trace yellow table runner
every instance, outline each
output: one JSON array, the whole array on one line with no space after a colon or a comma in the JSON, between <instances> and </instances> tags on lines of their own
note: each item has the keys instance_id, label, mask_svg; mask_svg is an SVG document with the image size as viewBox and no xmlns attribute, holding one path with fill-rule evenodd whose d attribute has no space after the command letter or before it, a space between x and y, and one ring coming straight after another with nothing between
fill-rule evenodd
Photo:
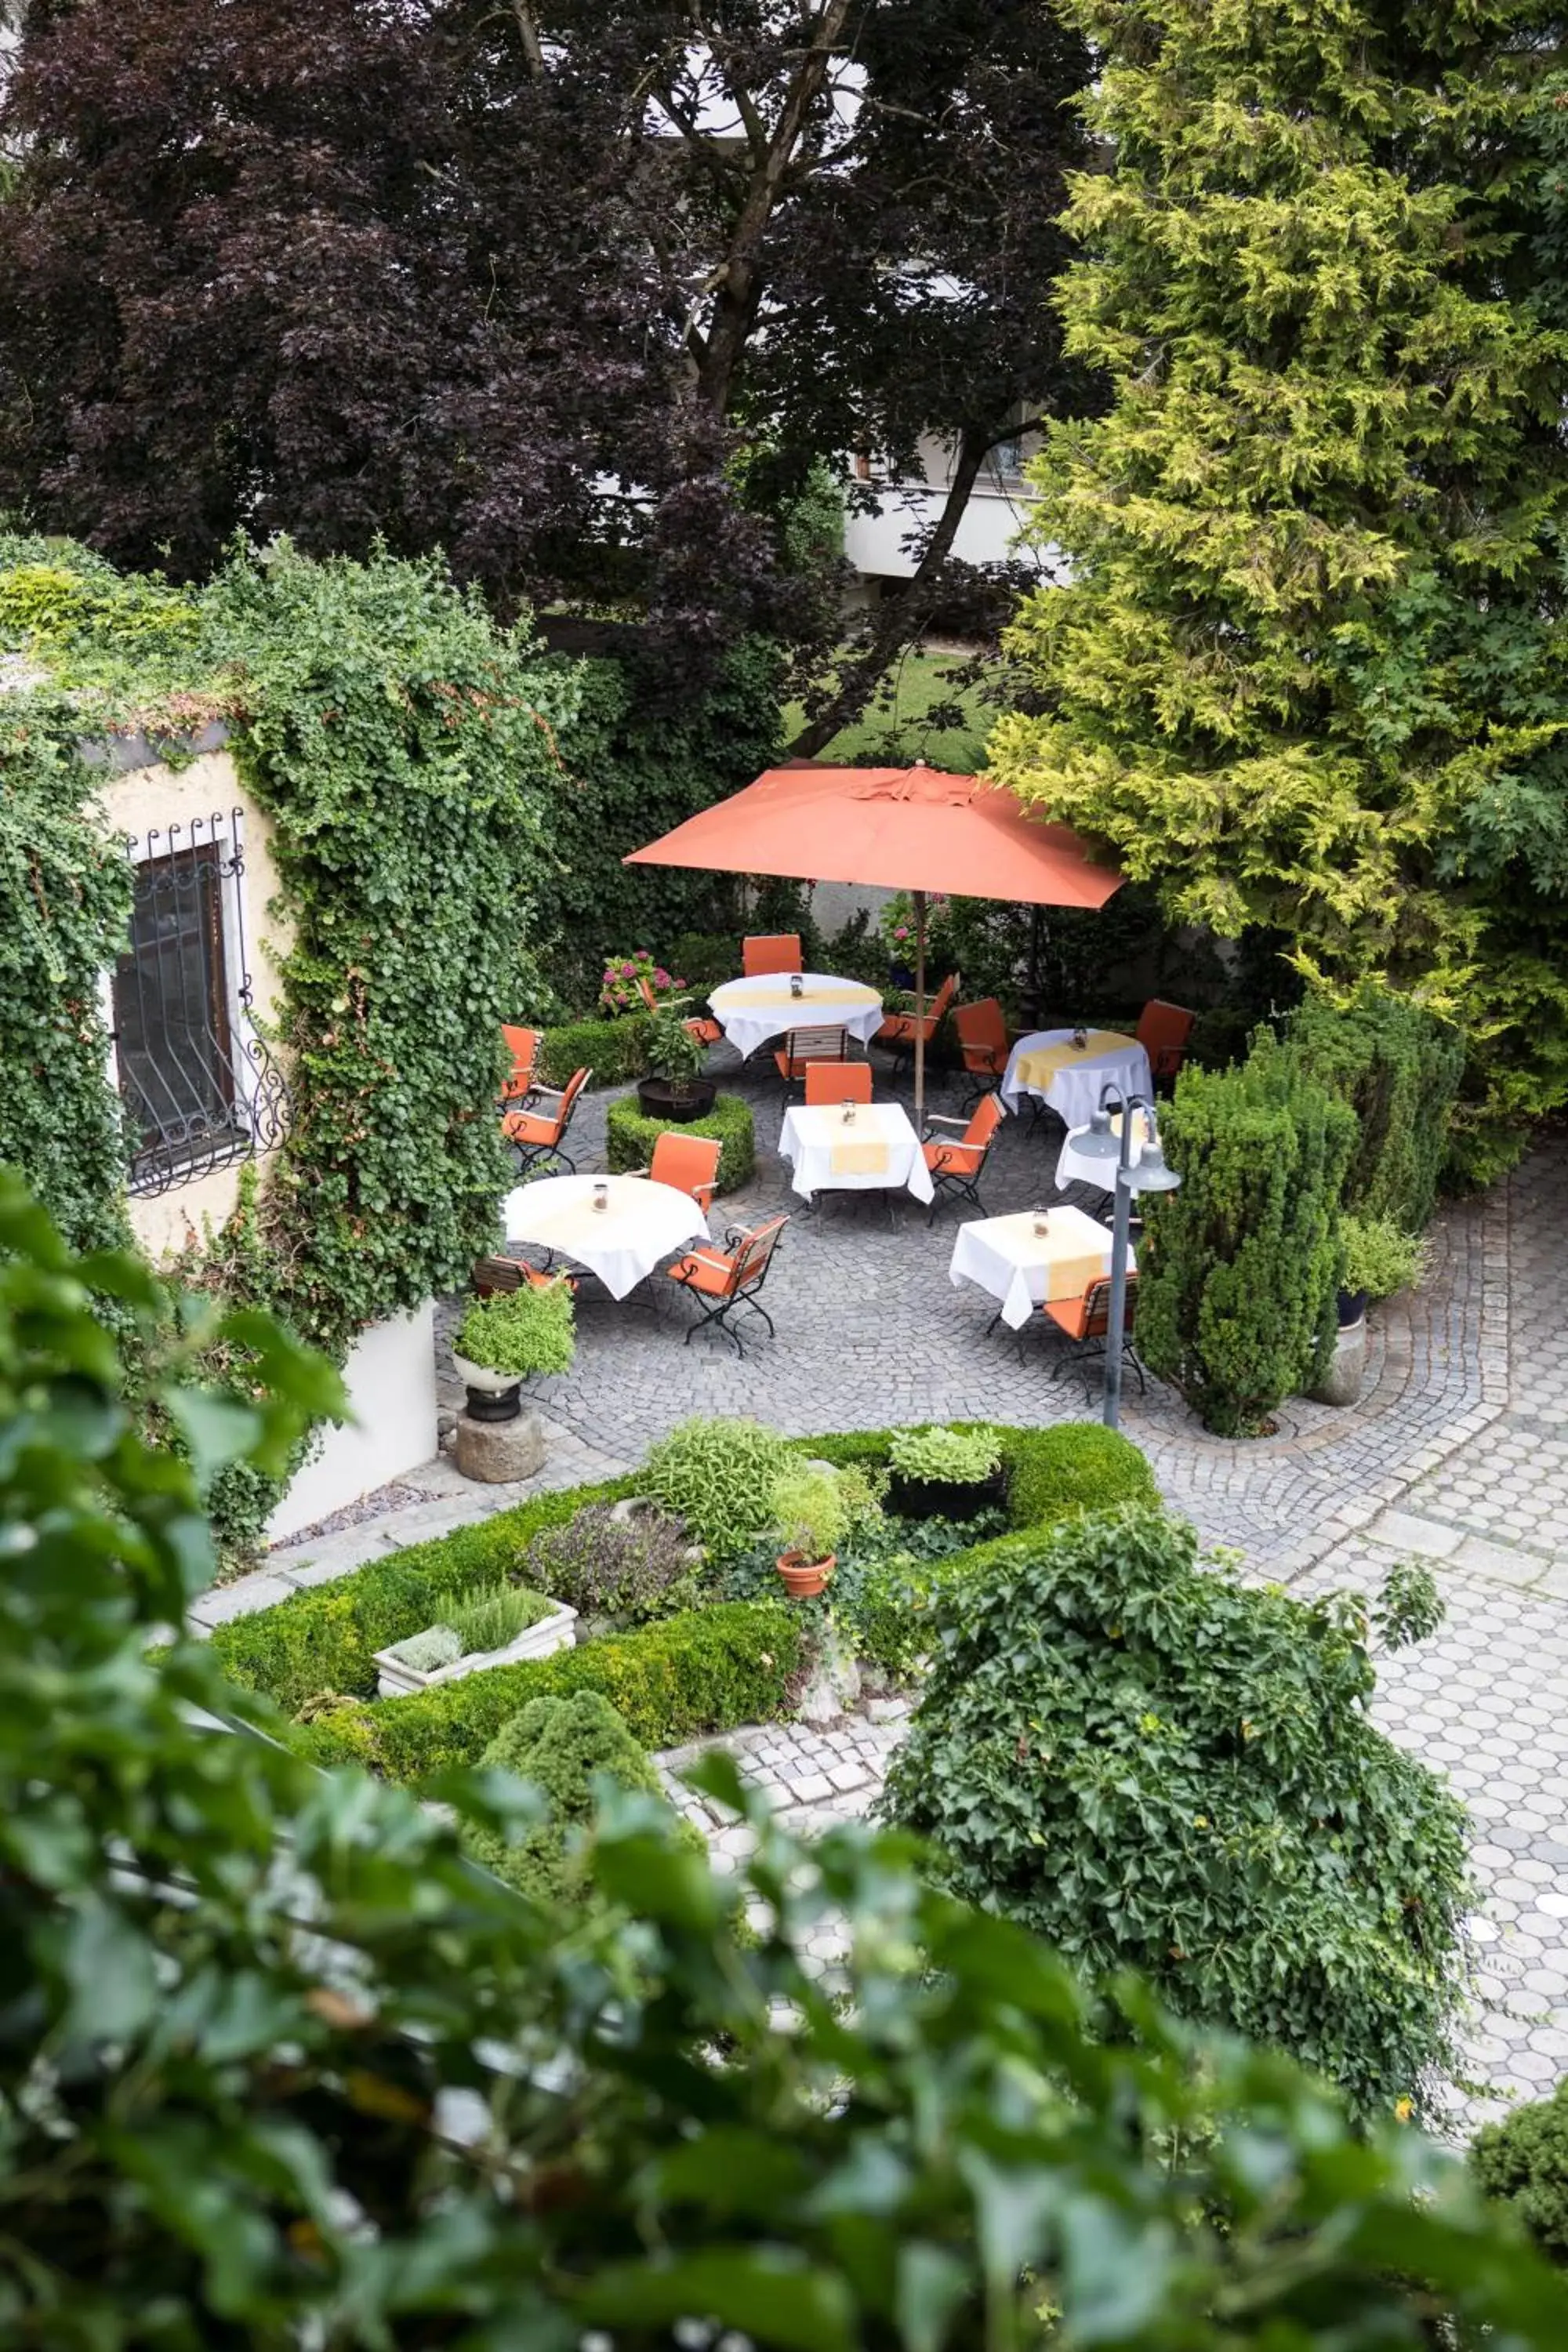
<instances>
[{"instance_id":1,"label":"yellow table runner","mask_svg":"<svg viewBox=\"0 0 1568 2352\"><path fill-rule=\"evenodd\" d=\"M1023 1212L992 1221L994 1241L1019 1267L1044 1266L1047 1277L1045 1298L1055 1301L1081 1297L1090 1283L1109 1274L1111 1237L1108 1233L1103 1247L1084 1247L1079 1233L1066 1223L1043 1236L1035 1234L1032 1212Z\"/></svg>"},{"instance_id":2,"label":"yellow table runner","mask_svg":"<svg viewBox=\"0 0 1568 2352\"><path fill-rule=\"evenodd\" d=\"M836 1174L873 1174L887 1173L889 1164L889 1152L887 1143L872 1139L833 1143L829 1151L830 1171Z\"/></svg>"},{"instance_id":3,"label":"yellow table runner","mask_svg":"<svg viewBox=\"0 0 1568 2352\"><path fill-rule=\"evenodd\" d=\"M535 1235L541 1244L552 1247L569 1246L574 1242L590 1242L607 1228L615 1218L616 1204L613 1192L604 1212L594 1209L591 1200L566 1202L535 1220Z\"/></svg>"},{"instance_id":4,"label":"yellow table runner","mask_svg":"<svg viewBox=\"0 0 1568 2352\"><path fill-rule=\"evenodd\" d=\"M807 985L797 998L786 985L768 990L747 990L743 996L736 998L732 1008L736 1013L753 1007L770 1008L822 1004L869 1003L877 1000L877 991L860 983L842 982L827 987ZM715 998L723 998L724 989L712 992Z\"/></svg>"},{"instance_id":5,"label":"yellow table runner","mask_svg":"<svg viewBox=\"0 0 1568 2352\"><path fill-rule=\"evenodd\" d=\"M1120 1033L1089 1031L1084 1047L1076 1049L1069 1041L1050 1047L1037 1048L1020 1056L1016 1066L1016 1082L1034 1091L1044 1091L1057 1074L1071 1065L1089 1063L1110 1053L1127 1049L1132 1041Z\"/></svg>"}]
</instances>

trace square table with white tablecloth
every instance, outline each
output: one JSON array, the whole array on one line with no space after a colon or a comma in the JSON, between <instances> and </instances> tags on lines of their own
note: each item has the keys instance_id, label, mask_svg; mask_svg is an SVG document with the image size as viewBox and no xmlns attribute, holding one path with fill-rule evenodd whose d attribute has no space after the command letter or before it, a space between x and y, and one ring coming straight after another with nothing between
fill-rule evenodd
<instances>
[{"instance_id":1,"label":"square table with white tablecloth","mask_svg":"<svg viewBox=\"0 0 1568 2352\"><path fill-rule=\"evenodd\" d=\"M1092 1282L1110 1276L1112 1234L1076 1207L1064 1205L1048 1208L1046 1234L1037 1234L1033 1211L974 1221L959 1227L950 1265L950 1279L955 1286L970 1280L1000 1302L1001 1318L1012 1329L1021 1328L1043 1302L1079 1297Z\"/></svg>"},{"instance_id":2,"label":"square table with white tablecloth","mask_svg":"<svg viewBox=\"0 0 1568 2352\"><path fill-rule=\"evenodd\" d=\"M794 1165L794 1191L807 1200L825 1190L906 1189L921 1202L931 1202L934 1188L916 1131L901 1107L889 1103L857 1103L850 1121L838 1105L795 1107L786 1113L780 1134L779 1154Z\"/></svg>"},{"instance_id":3,"label":"square table with white tablecloth","mask_svg":"<svg viewBox=\"0 0 1568 2352\"><path fill-rule=\"evenodd\" d=\"M1007 1109L1016 1112L1026 1093L1043 1099L1069 1128L1084 1126L1100 1105L1102 1089L1109 1083L1123 1095L1152 1096L1152 1073L1146 1050L1133 1038L1119 1033L1089 1030L1082 1047L1074 1046L1072 1029L1058 1029L1031 1033L1019 1039L1011 1051L1000 1091Z\"/></svg>"},{"instance_id":4,"label":"square table with white tablecloth","mask_svg":"<svg viewBox=\"0 0 1568 2352\"><path fill-rule=\"evenodd\" d=\"M849 979L815 973L802 973L800 995L793 994L788 974L761 974L724 982L710 992L708 1003L730 1043L744 1056L792 1030L812 1028L841 1029L864 1044L876 1034L884 1018L882 999L875 989Z\"/></svg>"},{"instance_id":5,"label":"square table with white tablecloth","mask_svg":"<svg viewBox=\"0 0 1568 2352\"><path fill-rule=\"evenodd\" d=\"M507 1242L538 1245L595 1275L613 1297L622 1298L667 1258L691 1241L710 1239L709 1223L692 1196L672 1186L637 1176L582 1174L544 1177L512 1190L502 1205ZM594 1206L596 1187L605 1187L605 1206L601 1211Z\"/></svg>"}]
</instances>

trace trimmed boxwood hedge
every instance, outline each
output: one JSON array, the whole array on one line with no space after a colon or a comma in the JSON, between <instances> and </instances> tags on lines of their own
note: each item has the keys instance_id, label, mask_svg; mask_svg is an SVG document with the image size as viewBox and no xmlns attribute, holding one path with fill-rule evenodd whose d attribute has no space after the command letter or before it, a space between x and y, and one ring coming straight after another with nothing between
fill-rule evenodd
<instances>
[{"instance_id":1,"label":"trimmed boxwood hedge","mask_svg":"<svg viewBox=\"0 0 1568 2352\"><path fill-rule=\"evenodd\" d=\"M426 1628L436 1620L442 1601L497 1581L521 1567L534 1536L544 1528L562 1525L590 1503L611 1502L636 1490L630 1478L543 1493L489 1518L370 1563L337 1581L297 1593L272 1607L214 1628L211 1643L231 1680L269 1696L285 1713L295 1714L310 1696L323 1692L373 1697L378 1678L373 1654Z\"/></svg>"},{"instance_id":2,"label":"trimmed boxwood hedge","mask_svg":"<svg viewBox=\"0 0 1568 2352\"><path fill-rule=\"evenodd\" d=\"M607 1158L610 1172L624 1172L649 1166L658 1137L666 1131L719 1140L721 1146L717 1189L721 1194L738 1189L752 1176L755 1164L754 1125L751 1105L741 1096L720 1093L710 1114L680 1125L643 1113L636 1096L627 1096L609 1105L606 1115Z\"/></svg>"},{"instance_id":3,"label":"trimmed boxwood hedge","mask_svg":"<svg viewBox=\"0 0 1568 2352\"><path fill-rule=\"evenodd\" d=\"M610 1701L635 1738L650 1750L782 1714L801 1661L806 1622L781 1600L721 1603L673 1617L629 1634L601 1638L541 1659L490 1668L405 1698L349 1703L293 1727L300 1751L322 1766L359 1762L395 1780L416 1783L449 1769L476 1765L500 1727L531 1699L593 1690Z\"/></svg>"},{"instance_id":4,"label":"trimmed boxwood hedge","mask_svg":"<svg viewBox=\"0 0 1568 2352\"><path fill-rule=\"evenodd\" d=\"M637 1012L610 1018L586 1018L543 1030L539 1058L540 1076L546 1085L561 1087L579 1066L592 1069L594 1089L630 1081L647 1074L653 1024L650 1014Z\"/></svg>"},{"instance_id":5,"label":"trimmed boxwood hedge","mask_svg":"<svg viewBox=\"0 0 1568 2352\"><path fill-rule=\"evenodd\" d=\"M368 1704L377 1685L374 1653L433 1623L446 1601L516 1571L541 1529L567 1523L581 1508L636 1492L637 1474L615 1481L553 1491L214 1630L211 1642L231 1679L267 1696L290 1715L328 1693L344 1702L295 1727L299 1745L321 1763L362 1760L399 1780L417 1780L451 1764L474 1761L502 1720L531 1697L592 1688L606 1697L650 1748L780 1714L808 1619L773 1601L723 1603L540 1660L483 1671L418 1696ZM1009 1515L1016 1528L1053 1525L1081 1511L1159 1499L1149 1466L1134 1444L1095 1424L1070 1423L1037 1430L999 1428L1009 1480ZM800 1453L836 1463L886 1464L890 1432L838 1433L790 1441ZM928 1606L935 1585L984 1556L984 1546L922 1569L910 1605Z\"/></svg>"}]
</instances>

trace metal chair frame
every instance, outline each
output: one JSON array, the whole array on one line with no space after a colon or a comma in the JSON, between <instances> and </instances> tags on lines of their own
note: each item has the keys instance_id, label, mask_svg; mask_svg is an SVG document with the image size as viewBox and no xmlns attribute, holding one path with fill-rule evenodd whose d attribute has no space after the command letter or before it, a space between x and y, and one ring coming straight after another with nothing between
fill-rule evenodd
<instances>
[{"instance_id":1,"label":"metal chair frame","mask_svg":"<svg viewBox=\"0 0 1568 2352\"><path fill-rule=\"evenodd\" d=\"M745 1351L739 1333L729 1318L742 1307L764 1321L771 1338L777 1338L773 1321L758 1298L777 1250L783 1230L790 1220L788 1213L780 1213L753 1227L731 1226L726 1232L724 1247L733 1258L730 1286L722 1294L702 1292L691 1285L681 1273L681 1264L700 1253L689 1253L668 1272L700 1309L700 1319L689 1326L683 1339L686 1346L700 1332L717 1325L742 1359Z\"/></svg>"},{"instance_id":2,"label":"metal chair frame","mask_svg":"<svg viewBox=\"0 0 1568 2352\"><path fill-rule=\"evenodd\" d=\"M502 1024L502 1035L513 1058L512 1066L502 1080L498 1109L514 1111L525 1108L538 1090L534 1076L542 1042L541 1031L519 1024ZM515 1042L519 1037L531 1040L531 1049L525 1059Z\"/></svg>"},{"instance_id":3,"label":"metal chair frame","mask_svg":"<svg viewBox=\"0 0 1568 2352\"><path fill-rule=\"evenodd\" d=\"M982 1143L971 1144L966 1141L968 1130L978 1109L966 1119L938 1114L928 1114L921 1139L922 1146L931 1141L940 1146L943 1139L933 1137L929 1130L935 1127L957 1128L962 1133L955 1142L967 1150L978 1150L980 1157L973 1171L943 1166L939 1157L935 1162L928 1160L933 1181L933 1196L928 1215L928 1225L933 1223L939 1209L944 1205L944 1192L949 1192L971 1202L983 1215L987 1213L978 1189L995 1135L998 1120Z\"/></svg>"},{"instance_id":4,"label":"metal chair frame","mask_svg":"<svg viewBox=\"0 0 1568 2352\"><path fill-rule=\"evenodd\" d=\"M1082 1295L1083 1328L1079 1334L1068 1332L1043 1303L1040 1312L1043 1319L1051 1326L1068 1352L1063 1365L1077 1361L1083 1372L1086 1398L1091 1400L1094 1391L1088 1366L1105 1358L1108 1341L1111 1285L1109 1276L1093 1280ZM1141 1395L1147 1395L1146 1370L1134 1345L1138 1275L1131 1269L1127 1273L1122 1350L1123 1360L1131 1363L1138 1378Z\"/></svg>"},{"instance_id":5,"label":"metal chair frame","mask_svg":"<svg viewBox=\"0 0 1568 2352\"><path fill-rule=\"evenodd\" d=\"M991 998L953 1008L954 1027L963 1062L965 1099L971 1110L986 1094L998 1091L1004 1076L1010 1050L1005 1016L998 1000ZM1002 1041L964 1035L964 1016L983 1013L994 1006L1002 1028Z\"/></svg>"},{"instance_id":6,"label":"metal chair frame","mask_svg":"<svg viewBox=\"0 0 1568 2352\"><path fill-rule=\"evenodd\" d=\"M918 1018L913 1013L890 1014L870 1042L889 1054L895 1065L912 1060L918 1034L929 1050L960 984L956 972L948 973L934 998L930 1001L925 1013Z\"/></svg>"},{"instance_id":7,"label":"metal chair frame","mask_svg":"<svg viewBox=\"0 0 1568 2352\"><path fill-rule=\"evenodd\" d=\"M503 1121L503 1133L519 1163L519 1173L525 1176L542 1160L559 1160L568 1173L577 1173L574 1161L561 1147L574 1114L577 1102L592 1079L592 1069L584 1067L574 1073L563 1089L536 1087L533 1101L542 1097L556 1099L561 1106L554 1118L554 1132L550 1141L525 1141L508 1132L514 1117L542 1118L545 1114L532 1108L523 1113L510 1113Z\"/></svg>"},{"instance_id":8,"label":"metal chair frame","mask_svg":"<svg viewBox=\"0 0 1568 2352\"><path fill-rule=\"evenodd\" d=\"M848 1060L847 1030L841 1027L809 1027L787 1031L783 1046L775 1049L773 1058L785 1098L794 1086L804 1083L806 1065L811 1062L847 1064Z\"/></svg>"}]
</instances>

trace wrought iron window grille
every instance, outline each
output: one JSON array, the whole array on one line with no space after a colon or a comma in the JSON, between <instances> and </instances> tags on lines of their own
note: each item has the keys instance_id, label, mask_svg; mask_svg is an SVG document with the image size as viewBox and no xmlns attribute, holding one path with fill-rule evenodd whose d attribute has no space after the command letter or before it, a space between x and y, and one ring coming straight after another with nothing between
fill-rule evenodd
<instances>
[{"instance_id":1,"label":"wrought iron window grille","mask_svg":"<svg viewBox=\"0 0 1568 2352\"><path fill-rule=\"evenodd\" d=\"M110 986L116 1080L125 1108L132 1146L129 1188L135 1195L154 1195L267 1150L280 1140L288 1116L288 1091L281 1072L255 1031L253 986L245 933L243 811L235 808L127 838L136 879L130 946L118 961Z\"/></svg>"}]
</instances>

